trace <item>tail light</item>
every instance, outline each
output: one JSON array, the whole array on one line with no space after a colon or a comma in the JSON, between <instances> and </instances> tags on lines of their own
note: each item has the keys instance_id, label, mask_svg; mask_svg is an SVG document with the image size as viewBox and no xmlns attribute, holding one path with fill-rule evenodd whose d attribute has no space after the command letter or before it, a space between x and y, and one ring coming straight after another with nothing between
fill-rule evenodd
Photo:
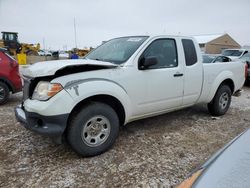
<instances>
[{"instance_id":1,"label":"tail light","mask_svg":"<svg viewBox=\"0 0 250 188\"><path fill-rule=\"evenodd\" d=\"M248 73L248 69L249 65L247 61L245 64L245 79L247 79Z\"/></svg>"},{"instance_id":2,"label":"tail light","mask_svg":"<svg viewBox=\"0 0 250 188\"><path fill-rule=\"evenodd\" d=\"M250 61L246 61L246 63L248 67L249 69L250 67Z\"/></svg>"}]
</instances>

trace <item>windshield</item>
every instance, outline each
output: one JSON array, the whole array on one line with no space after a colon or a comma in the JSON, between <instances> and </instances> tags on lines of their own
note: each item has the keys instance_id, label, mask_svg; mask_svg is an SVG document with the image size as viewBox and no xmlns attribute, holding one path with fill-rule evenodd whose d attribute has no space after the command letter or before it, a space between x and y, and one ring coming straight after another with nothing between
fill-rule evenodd
<instances>
[{"instance_id":1,"label":"windshield","mask_svg":"<svg viewBox=\"0 0 250 188\"><path fill-rule=\"evenodd\" d=\"M95 60L105 61L117 64L121 64L128 60L132 55L148 37L144 36L139 36L137 37L125 37L113 39L109 41L108 41L97 48L93 51L88 54L85 58Z\"/></svg>"},{"instance_id":2,"label":"windshield","mask_svg":"<svg viewBox=\"0 0 250 188\"><path fill-rule=\"evenodd\" d=\"M240 50L224 50L222 54L222 55L227 56L242 56L240 55L244 52Z\"/></svg>"},{"instance_id":3,"label":"windshield","mask_svg":"<svg viewBox=\"0 0 250 188\"><path fill-rule=\"evenodd\" d=\"M202 56L203 58L203 63L211 63L215 58L215 56L209 55L204 55Z\"/></svg>"}]
</instances>

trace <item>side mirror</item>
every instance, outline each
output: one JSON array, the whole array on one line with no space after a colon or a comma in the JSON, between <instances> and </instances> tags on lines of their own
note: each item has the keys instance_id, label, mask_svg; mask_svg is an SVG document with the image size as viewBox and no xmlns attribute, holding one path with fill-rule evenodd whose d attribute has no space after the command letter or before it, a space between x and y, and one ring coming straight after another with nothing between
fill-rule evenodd
<instances>
[{"instance_id":1,"label":"side mirror","mask_svg":"<svg viewBox=\"0 0 250 188\"><path fill-rule=\"evenodd\" d=\"M156 57L155 56L151 56L149 57L144 58L146 57L144 57L140 59L139 64L139 69L141 70L145 70L149 68L151 66L158 64L158 61Z\"/></svg>"}]
</instances>

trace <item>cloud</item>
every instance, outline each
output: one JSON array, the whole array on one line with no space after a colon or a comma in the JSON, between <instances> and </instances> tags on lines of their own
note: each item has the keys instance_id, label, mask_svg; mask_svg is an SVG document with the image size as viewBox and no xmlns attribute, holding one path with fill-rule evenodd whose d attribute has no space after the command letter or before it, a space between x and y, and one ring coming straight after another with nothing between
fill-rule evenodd
<instances>
[{"instance_id":1,"label":"cloud","mask_svg":"<svg viewBox=\"0 0 250 188\"><path fill-rule=\"evenodd\" d=\"M80 47L91 46L95 46L108 39L119 36L142 34L174 34L191 35L220 33L227 32L241 44L250 44L250 26L248 23L248 9L250 6L250 1L246 0L235 1L233 0L212 0L208 1L204 0L188 0L190 1L178 0L173 1L167 0L159 0L155 1L149 0L119 0L93 0L89 1L75 0L62 0L58 1L54 0L0 0L0 25L2 30L19 32L19 37L21 42L34 43L39 43L43 44L44 39L47 48L60 49L65 45L69 49L75 46L74 37L74 17L76 21L77 37L77 45Z\"/></svg>"}]
</instances>

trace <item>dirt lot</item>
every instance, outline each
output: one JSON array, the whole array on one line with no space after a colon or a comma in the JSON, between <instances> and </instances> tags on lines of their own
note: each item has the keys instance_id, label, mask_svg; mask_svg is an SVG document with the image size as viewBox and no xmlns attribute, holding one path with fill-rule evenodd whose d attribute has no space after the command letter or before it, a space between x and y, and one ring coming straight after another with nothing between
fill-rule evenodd
<instances>
[{"instance_id":1,"label":"dirt lot","mask_svg":"<svg viewBox=\"0 0 250 188\"><path fill-rule=\"evenodd\" d=\"M250 87L245 87L242 96L233 98L232 106L229 111L225 116L218 118L214 118L209 115L205 106L197 106L168 114L131 123L125 127L121 129L119 137L113 148L107 152L99 156L90 158L81 158L77 155L66 145L56 145L49 139L31 132L22 127L14 118L13 107L20 103L22 95L20 94L13 96L8 104L0 107L0 179L0 187L94 187L149 186L164 185L167 187L181 181L198 165L202 163L217 150L241 132L250 126Z\"/></svg>"}]
</instances>

